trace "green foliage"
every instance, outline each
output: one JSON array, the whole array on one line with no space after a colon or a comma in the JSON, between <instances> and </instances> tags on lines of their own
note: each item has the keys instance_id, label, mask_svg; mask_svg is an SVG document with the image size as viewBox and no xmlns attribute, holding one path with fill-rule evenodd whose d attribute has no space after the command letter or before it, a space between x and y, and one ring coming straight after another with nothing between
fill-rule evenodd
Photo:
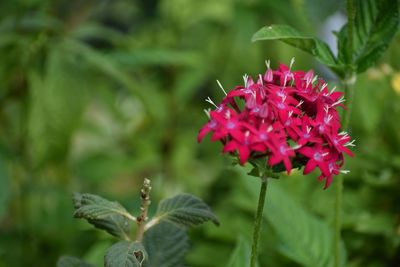
<instances>
[{"instance_id":1,"label":"green foliage","mask_svg":"<svg viewBox=\"0 0 400 267\"><path fill-rule=\"evenodd\" d=\"M93 267L92 265L88 264L81 260L77 258L69 256L64 256L60 258L57 263L57 267Z\"/></svg>"},{"instance_id":2,"label":"green foliage","mask_svg":"<svg viewBox=\"0 0 400 267\"><path fill-rule=\"evenodd\" d=\"M219 225L218 220L209 207L200 199L192 195L188 194L181 194L174 197L161 201L158 207L157 212L153 220L158 221L167 221L183 227L190 227L198 225L203 223L207 221L212 221L215 225Z\"/></svg>"},{"instance_id":3,"label":"green foliage","mask_svg":"<svg viewBox=\"0 0 400 267\"><path fill-rule=\"evenodd\" d=\"M333 262L333 230L327 223L306 211L302 206L297 203L295 199L277 184L271 184L268 189L266 204L264 211L264 216L273 228L279 241L277 248L284 255L303 266L332 266ZM247 209L252 210L257 199L258 187L257 180L242 179L243 184L242 189L242 193L247 195L238 201L238 204ZM344 261L342 266L345 266Z\"/></svg>"},{"instance_id":4,"label":"green foliage","mask_svg":"<svg viewBox=\"0 0 400 267\"><path fill-rule=\"evenodd\" d=\"M144 248L140 243L136 242L124 241L120 241L112 246L107 252L105 256L105 267L141 267L144 261L147 260L147 254Z\"/></svg>"},{"instance_id":5,"label":"green foliage","mask_svg":"<svg viewBox=\"0 0 400 267\"><path fill-rule=\"evenodd\" d=\"M6 206L9 195L10 190L9 185L10 184L8 174L4 161L0 156L0 219L6 211Z\"/></svg>"},{"instance_id":6,"label":"green foliage","mask_svg":"<svg viewBox=\"0 0 400 267\"><path fill-rule=\"evenodd\" d=\"M230 267L240 267L247 266L250 261L251 251L251 244L242 237L239 237L235 248L230 258L229 262L227 266Z\"/></svg>"},{"instance_id":7,"label":"green foliage","mask_svg":"<svg viewBox=\"0 0 400 267\"><path fill-rule=\"evenodd\" d=\"M148 230L145 235L143 243L149 256L148 261L143 265L146 267L184 267L185 257L189 248L188 237L185 230L174 225L168 222L161 222Z\"/></svg>"},{"instance_id":8,"label":"green foliage","mask_svg":"<svg viewBox=\"0 0 400 267\"><path fill-rule=\"evenodd\" d=\"M257 41L266 40L278 40L288 44L306 52L314 56L318 60L325 65L336 71L339 71L340 67L335 57L327 44L315 37L309 36L302 33L287 25L271 25L264 27L255 33L252 38L253 42Z\"/></svg>"},{"instance_id":9,"label":"green foliage","mask_svg":"<svg viewBox=\"0 0 400 267\"><path fill-rule=\"evenodd\" d=\"M399 6L397 1L389 0L355 0L354 10L355 14L353 36L353 44L352 51L349 51L348 30L348 23L343 27L338 35L338 41L339 53L338 58L346 64L353 65L358 73L363 72L375 64L389 46L398 29L399 21Z\"/></svg>"}]
</instances>

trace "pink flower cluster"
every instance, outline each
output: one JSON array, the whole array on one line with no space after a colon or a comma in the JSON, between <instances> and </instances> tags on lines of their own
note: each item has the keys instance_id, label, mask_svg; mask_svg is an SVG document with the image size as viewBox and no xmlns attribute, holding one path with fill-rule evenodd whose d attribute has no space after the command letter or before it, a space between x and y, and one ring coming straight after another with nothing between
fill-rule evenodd
<instances>
[{"instance_id":1,"label":"pink flower cluster","mask_svg":"<svg viewBox=\"0 0 400 267\"><path fill-rule=\"evenodd\" d=\"M233 154L237 153L241 164L245 164L249 159L267 156L267 164L272 167L282 162L289 175L294 161L301 162L305 165L304 174L308 174L317 167L321 170L320 180L325 180L325 189L331 184L333 176L345 171L340 170L344 162L343 152L353 156L348 147L354 145L347 133L339 131L341 127L339 115L336 108L344 102L343 93L328 90L327 84L316 76L311 69L306 73L302 71L293 71L285 65L281 64L277 70L272 70L267 63L268 68L263 76L259 75L257 82L247 76L244 77L245 85L236 87L225 96L220 105L216 105L209 99L207 100L215 106L215 110L208 110L210 120L201 129L198 136L198 142L202 140L207 133L212 132L211 141L220 140L224 145L223 152Z\"/></svg>"}]
</instances>

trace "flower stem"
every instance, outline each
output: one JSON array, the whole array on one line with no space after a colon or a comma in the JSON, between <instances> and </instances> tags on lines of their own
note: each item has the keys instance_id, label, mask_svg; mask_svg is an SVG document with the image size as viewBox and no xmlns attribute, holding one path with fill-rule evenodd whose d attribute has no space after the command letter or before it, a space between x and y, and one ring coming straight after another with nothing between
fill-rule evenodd
<instances>
[{"instance_id":1,"label":"flower stem","mask_svg":"<svg viewBox=\"0 0 400 267\"><path fill-rule=\"evenodd\" d=\"M258 243L260 236L261 225L264 206L266 194L267 186L267 179L269 179L265 176L261 176L261 186L257 210L255 217L253 233L253 241L252 245L251 258L250 267L255 267L256 265L258 254Z\"/></svg>"},{"instance_id":2,"label":"flower stem","mask_svg":"<svg viewBox=\"0 0 400 267\"><path fill-rule=\"evenodd\" d=\"M141 190L141 195L140 193L141 201L140 214L136 219L138 227L137 229L135 241L137 242L141 242L142 241L145 229L145 224L148 219L147 216L148 212L148 208L151 203L150 196L150 192L151 188L149 179L144 179L143 186Z\"/></svg>"}]
</instances>

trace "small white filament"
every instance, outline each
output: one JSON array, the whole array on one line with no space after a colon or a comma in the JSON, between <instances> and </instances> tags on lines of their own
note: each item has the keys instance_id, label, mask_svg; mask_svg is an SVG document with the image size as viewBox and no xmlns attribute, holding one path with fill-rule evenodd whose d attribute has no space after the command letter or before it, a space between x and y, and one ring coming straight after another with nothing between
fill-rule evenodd
<instances>
[{"instance_id":1,"label":"small white filament","mask_svg":"<svg viewBox=\"0 0 400 267\"><path fill-rule=\"evenodd\" d=\"M216 80L219 86L225 95L227 95L227 94L222 85L219 81L220 80Z\"/></svg>"},{"instance_id":2,"label":"small white filament","mask_svg":"<svg viewBox=\"0 0 400 267\"><path fill-rule=\"evenodd\" d=\"M216 104L212 101L210 97L209 97L206 99L204 100L209 103L215 107L216 108L218 108Z\"/></svg>"}]
</instances>

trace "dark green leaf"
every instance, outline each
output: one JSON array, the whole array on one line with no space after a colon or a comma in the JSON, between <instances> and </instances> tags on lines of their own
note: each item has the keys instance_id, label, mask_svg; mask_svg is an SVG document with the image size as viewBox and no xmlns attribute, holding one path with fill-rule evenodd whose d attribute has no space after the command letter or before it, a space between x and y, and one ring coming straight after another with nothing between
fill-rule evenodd
<instances>
[{"instance_id":1,"label":"dark green leaf","mask_svg":"<svg viewBox=\"0 0 400 267\"><path fill-rule=\"evenodd\" d=\"M145 233L143 242L149 257L149 261L145 263L144 267L178 267L183 266L185 257L189 246L186 231L168 222L162 222L146 231Z\"/></svg>"},{"instance_id":2,"label":"dark green leaf","mask_svg":"<svg viewBox=\"0 0 400 267\"><path fill-rule=\"evenodd\" d=\"M151 220L156 223L162 221L168 221L177 225L186 227L195 226L211 220L214 224L219 225L218 219L216 217L212 212L206 203L205 203L200 199L192 195L188 194L180 194L176 196L162 201L161 201L158 207L155 217Z\"/></svg>"},{"instance_id":3,"label":"dark green leaf","mask_svg":"<svg viewBox=\"0 0 400 267\"><path fill-rule=\"evenodd\" d=\"M110 201L98 196L90 194L75 194L73 199L75 208L74 217L77 218L83 218L93 225L97 228L104 230L113 235L129 241L130 228L131 229L130 221L135 219L118 203Z\"/></svg>"},{"instance_id":4,"label":"dark green leaf","mask_svg":"<svg viewBox=\"0 0 400 267\"><path fill-rule=\"evenodd\" d=\"M93 265L88 264L78 258L69 256L63 256L58 260L57 265L57 267L93 267Z\"/></svg>"},{"instance_id":5,"label":"dark green leaf","mask_svg":"<svg viewBox=\"0 0 400 267\"><path fill-rule=\"evenodd\" d=\"M322 63L329 67L336 72L340 71L341 67L337 63L337 61L334 56L332 52L326 43L318 39L318 38L306 35L287 25L273 25L269 26L266 26L262 28L253 35L252 41L271 40L278 40L295 47L312 55L318 60Z\"/></svg>"},{"instance_id":6,"label":"dark green leaf","mask_svg":"<svg viewBox=\"0 0 400 267\"><path fill-rule=\"evenodd\" d=\"M7 203L9 196L10 189L9 186L9 181L8 172L5 164L2 157L0 157L0 219L6 211L7 207Z\"/></svg>"},{"instance_id":7,"label":"dark green leaf","mask_svg":"<svg viewBox=\"0 0 400 267\"><path fill-rule=\"evenodd\" d=\"M399 17L398 3L394 0L354 0L355 12L355 16L353 34L353 52L349 52L348 36L347 32L348 28L347 24L343 27L338 35L339 59L350 65L354 64L356 69L359 73L374 65L388 47L398 29Z\"/></svg>"},{"instance_id":8,"label":"dark green leaf","mask_svg":"<svg viewBox=\"0 0 400 267\"><path fill-rule=\"evenodd\" d=\"M137 242L121 241L112 246L107 252L105 256L105 267L141 267L143 263L147 260L147 254L143 245Z\"/></svg>"}]
</instances>

